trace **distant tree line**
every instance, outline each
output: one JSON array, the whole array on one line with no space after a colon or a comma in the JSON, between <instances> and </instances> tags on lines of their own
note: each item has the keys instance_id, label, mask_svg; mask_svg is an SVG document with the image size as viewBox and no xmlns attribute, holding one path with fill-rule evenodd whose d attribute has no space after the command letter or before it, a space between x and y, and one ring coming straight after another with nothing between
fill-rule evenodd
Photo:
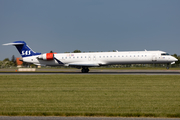
<instances>
[{"instance_id":1,"label":"distant tree line","mask_svg":"<svg viewBox=\"0 0 180 120\"><path fill-rule=\"evenodd\" d=\"M0 61L0 68L5 68L16 67L17 66L16 61L16 59L14 55L13 55L10 61L9 58L5 58L3 61Z\"/></svg>"}]
</instances>

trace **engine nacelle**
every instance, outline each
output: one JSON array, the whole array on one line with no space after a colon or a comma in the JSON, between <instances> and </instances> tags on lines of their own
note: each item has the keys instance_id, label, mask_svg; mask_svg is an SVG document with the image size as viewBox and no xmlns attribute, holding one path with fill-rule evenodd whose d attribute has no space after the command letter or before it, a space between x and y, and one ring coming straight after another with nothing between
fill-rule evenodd
<instances>
[{"instance_id":1,"label":"engine nacelle","mask_svg":"<svg viewBox=\"0 0 180 120\"><path fill-rule=\"evenodd\" d=\"M41 55L40 56L39 54L38 59L43 60L53 60L54 58L54 53L46 53Z\"/></svg>"}]
</instances>

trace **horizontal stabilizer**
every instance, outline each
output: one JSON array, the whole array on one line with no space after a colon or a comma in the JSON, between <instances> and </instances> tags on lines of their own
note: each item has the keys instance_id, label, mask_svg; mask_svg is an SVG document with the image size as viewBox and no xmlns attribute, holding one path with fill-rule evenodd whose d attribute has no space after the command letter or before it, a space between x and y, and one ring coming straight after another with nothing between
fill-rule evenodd
<instances>
[{"instance_id":1,"label":"horizontal stabilizer","mask_svg":"<svg viewBox=\"0 0 180 120\"><path fill-rule=\"evenodd\" d=\"M5 45L23 45L25 43L5 43L7 44L2 44Z\"/></svg>"}]
</instances>

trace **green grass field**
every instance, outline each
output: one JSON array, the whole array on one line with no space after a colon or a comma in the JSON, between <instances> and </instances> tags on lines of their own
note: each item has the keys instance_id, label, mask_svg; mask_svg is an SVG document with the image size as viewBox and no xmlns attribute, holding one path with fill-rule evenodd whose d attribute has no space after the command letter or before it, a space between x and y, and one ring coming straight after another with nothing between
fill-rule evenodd
<instances>
[{"instance_id":1,"label":"green grass field","mask_svg":"<svg viewBox=\"0 0 180 120\"><path fill-rule=\"evenodd\" d=\"M112 75L0 75L0 115L14 115L25 116L23 115L44 116L112 116L135 117L180 117L180 76L170 75Z\"/></svg>"}]
</instances>

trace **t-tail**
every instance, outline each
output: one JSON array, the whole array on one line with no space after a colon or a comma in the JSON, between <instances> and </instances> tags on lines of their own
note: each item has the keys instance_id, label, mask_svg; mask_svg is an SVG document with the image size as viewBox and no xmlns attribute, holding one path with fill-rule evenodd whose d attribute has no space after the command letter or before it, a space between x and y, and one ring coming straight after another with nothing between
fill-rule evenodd
<instances>
[{"instance_id":1,"label":"t-tail","mask_svg":"<svg viewBox=\"0 0 180 120\"><path fill-rule=\"evenodd\" d=\"M14 45L18 50L22 57L27 57L32 56L39 55L42 53L37 53L32 50L24 41L16 41L12 43L2 44L5 45Z\"/></svg>"}]
</instances>

